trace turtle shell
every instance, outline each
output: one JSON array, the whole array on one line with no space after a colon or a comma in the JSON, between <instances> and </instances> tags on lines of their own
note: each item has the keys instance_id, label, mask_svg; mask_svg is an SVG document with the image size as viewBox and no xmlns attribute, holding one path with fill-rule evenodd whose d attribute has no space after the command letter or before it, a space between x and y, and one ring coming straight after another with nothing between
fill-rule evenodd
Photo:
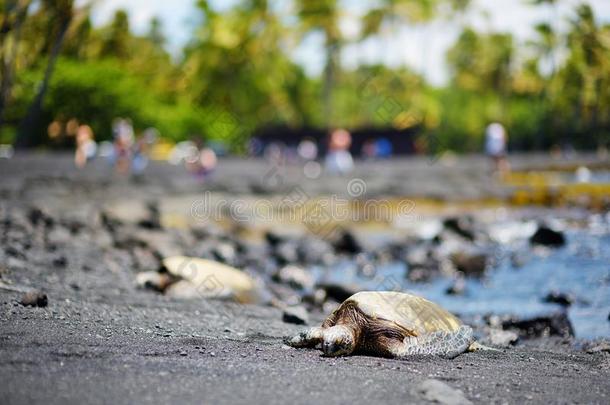
<instances>
[{"instance_id":1,"label":"turtle shell","mask_svg":"<svg viewBox=\"0 0 610 405\"><path fill-rule=\"evenodd\" d=\"M367 316L372 318L394 322L403 328L416 332L418 335L441 330L448 331L457 330L462 324L459 319L438 305L424 298L407 293L386 291L365 291L354 294L341 305L348 303L354 303L359 310Z\"/></svg>"},{"instance_id":2,"label":"turtle shell","mask_svg":"<svg viewBox=\"0 0 610 405\"><path fill-rule=\"evenodd\" d=\"M183 256L174 256L163 259L163 264L166 270L172 275L182 280L169 287L175 289L179 288L187 293L181 293L175 295L196 296L210 298L231 298L243 303L257 303L260 299L259 292L255 280L247 274L230 266L210 260Z\"/></svg>"}]
</instances>

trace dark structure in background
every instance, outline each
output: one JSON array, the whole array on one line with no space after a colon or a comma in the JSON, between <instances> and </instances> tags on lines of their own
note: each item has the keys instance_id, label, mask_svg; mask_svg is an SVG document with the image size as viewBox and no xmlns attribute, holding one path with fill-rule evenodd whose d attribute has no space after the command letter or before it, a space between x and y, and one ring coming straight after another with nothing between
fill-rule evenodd
<instances>
[{"instance_id":1,"label":"dark structure in background","mask_svg":"<svg viewBox=\"0 0 610 405\"><path fill-rule=\"evenodd\" d=\"M416 152L415 145L415 141L419 131L417 127L401 130L390 128L363 128L351 130L352 140L350 151L354 156L361 157L365 142L384 138L392 143L392 155L410 155ZM256 131L253 136L259 143L258 154L261 154L265 147L273 143L279 143L291 148L296 148L299 143L304 139L309 138L315 140L318 146L320 154L325 155L328 141L328 131L316 128L309 128L269 127Z\"/></svg>"}]
</instances>

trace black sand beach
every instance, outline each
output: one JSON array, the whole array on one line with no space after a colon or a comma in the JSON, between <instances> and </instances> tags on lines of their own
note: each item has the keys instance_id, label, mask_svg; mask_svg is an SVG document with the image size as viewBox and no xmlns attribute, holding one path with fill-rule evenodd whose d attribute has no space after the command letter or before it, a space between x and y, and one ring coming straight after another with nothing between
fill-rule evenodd
<instances>
[{"instance_id":1,"label":"black sand beach","mask_svg":"<svg viewBox=\"0 0 610 405\"><path fill-rule=\"evenodd\" d=\"M493 352L466 353L452 360L421 358L404 361L363 356L324 359L317 350L296 350L283 344L282 337L296 333L304 327L282 322L282 311L270 306L237 304L214 300L178 300L135 287L135 272L158 264L158 257L150 254L150 245L162 253L180 249L175 240L187 238L184 230L142 227L122 239L110 231L105 211L129 217L128 203L143 204L156 199L164 210L188 214L189 204L178 204L179 197L191 198L207 190L227 196L283 195L278 189L269 190L258 181L270 170L262 161L223 160L212 183L199 185L183 173L183 169L155 163L141 180L116 179L102 161L79 173L72 169L71 159L31 155L0 161L1 281L16 288L34 287L48 294L47 307L26 307L19 303L23 293L0 289L0 402L4 404L71 403L312 403L469 403L607 403L610 399L610 354L607 347L587 351L591 344L572 337L554 336L519 340L518 344ZM352 177L365 179L369 196L409 196L460 201L505 196L507 189L487 177L485 159L460 157L452 166L423 159L396 163L368 163L359 167ZM306 181L298 177L298 168L289 168L282 188L297 180L311 196L344 189L349 179L333 178ZM522 157L514 160L514 166L540 164L540 158ZM321 322L325 311L312 311L309 324Z\"/></svg>"}]
</instances>

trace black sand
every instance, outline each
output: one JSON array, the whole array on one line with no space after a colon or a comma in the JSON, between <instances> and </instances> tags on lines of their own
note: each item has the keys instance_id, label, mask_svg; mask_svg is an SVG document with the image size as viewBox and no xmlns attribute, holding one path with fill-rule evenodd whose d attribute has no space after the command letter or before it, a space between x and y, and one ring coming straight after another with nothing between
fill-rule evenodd
<instances>
[{"instance_id":1,"label":"black sand","mask_svg":"<svg viewBox=\"0 0 610 405\"><path fill-rule=\"evenodd\" d=\"M461 391L473 403L608 403L610 399L610 352L585 353L574 340L538 339L498 352L465 353L452 361L432 358L403 361L360 356L336 359L322 358L315 350L296 350L283 345L280 337L297 332L300 327L282 322L281 311L270 307L233 305L216 301L174 301L160 295L134 288L132 272L105 262L121 263L120 255L110 245L102 255L88 235L59 237L53 250L44 249L46 241L32 240L30 249L21 255L4 252L0 264L3 278L19 285L36 287L48 293L49 301L47 308L25 307L18 303L21 293L0 290L0 404L70 403L380 403L416 403L426 401L418 388L424 380L435 379ZM154 165L151 178L141 183L105 183L102 166L72 176L68 157L60 161L31 157L26 160L0 161L0 199L4 215L29 205L44 206L51 212L73 209L75 216L87 217L88 209L118 195L145 198L193 190L191 181L178 182L171 179L179 170ZM470 184L473 196L485 187L462 171L449 169L456 181ZM427 162L419 162L413 170L434 178L442 178L442 165L426 171ZM459 403L459 393L439 393L437 397L443 403ZM243 171L236 161L227 163L227 173ZM227 189L241 187L241 180L224 182ZM407 162L400 169L409 172Z\"/></svg>"}]
</instances>

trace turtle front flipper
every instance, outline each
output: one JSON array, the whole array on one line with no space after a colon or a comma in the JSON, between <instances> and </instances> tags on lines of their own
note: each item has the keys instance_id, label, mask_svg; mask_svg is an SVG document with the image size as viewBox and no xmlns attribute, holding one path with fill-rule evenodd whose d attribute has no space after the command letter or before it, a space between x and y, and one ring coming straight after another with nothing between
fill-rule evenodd
<instances>
[{"instance_id":1,"label":"turtle front flipper","mask_svg":"<svg viewBox=\"0 0 610 405\"><path fill-rule=\"evenodd\" d=\"M313 327L302 332L295 336L286 338L284 339L284 343L292 347L299 348L312 348L314 347L323 341L324 335L323 336L324 329L320 327Z\"/></svg>"},{"instance_id":2,"label":"turtle front flipper","mask_svg":"<svg viewBox=\"0 0 610 405\"><path fill-rule=\"evenodd\" d=\"M441 330L422 335L415 337L406 337L401 343L397 344L391 348L392 355L398 358L404 358L415 355L435 355L447 358L453 358L466 351L474 340L472 328L463 324L456 331L449 331Z\"/></svg>"}]
</instances>

